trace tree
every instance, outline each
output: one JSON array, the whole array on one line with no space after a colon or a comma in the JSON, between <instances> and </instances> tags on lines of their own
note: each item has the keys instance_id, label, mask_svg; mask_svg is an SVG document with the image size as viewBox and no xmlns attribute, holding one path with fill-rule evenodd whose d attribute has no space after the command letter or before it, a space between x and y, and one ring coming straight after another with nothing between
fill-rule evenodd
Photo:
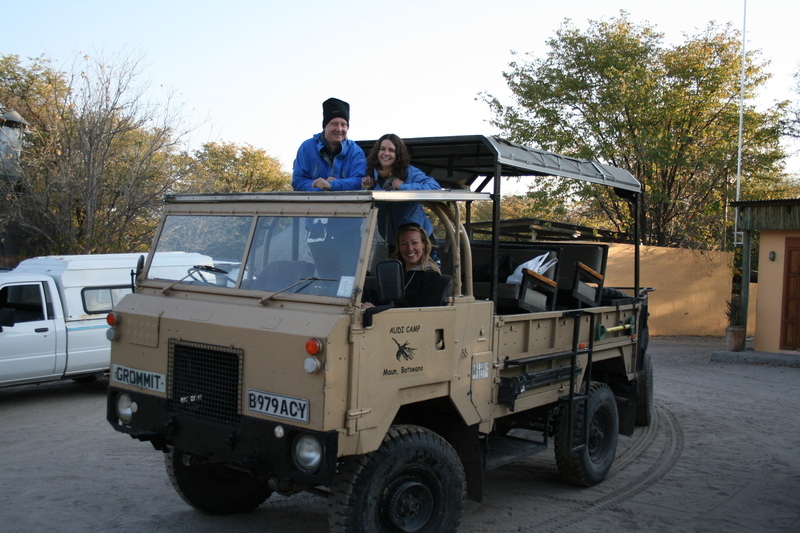
<instances>
[{"instance_id":1,"label":"tree","mask_svg":"<svg viewBox=\"0 0 800 533\"><path fill-rule=\"evenodd\" d=\"M510 140L588 159L597 160L629 170L643 184L646 219L643 236L650 244L717 247L728 224L725 214L727 201L733 197L737 165L738 109L741 59L739 35L731 27L709 24L705 31L671 48L662 44L663 35L650 26L633 24L625 12L608 22L592 21L584 34L566 21L548 42L550 50L545 57L528 56L529 61L513 61L504 75L517 105L508 107L490 94L482 95L495 114L494 122ZM780 183L784 154L780 146L780 107L761 112L750 105L745 107L743 165L744 183ZM617 231L627 231L633 223L628 203L598 186L571 184L573 195L583 199L582 217L607 219ZM746 98L751 99L766 80L765 64L757 63L757 52L749 53L746 65Z\"/></svg>"},{"instance_id":2,"label":"tree","mask_svg":"<svg viewBox=\"0 0 800 533\"><path fill-rule=\"evenodd\" d=\"M784 134L789 137L795 139L800 139L800 69L794 73L795 84L793 90L797 98L793 103L789 105L786 111L786 115L784 121Z\"/></svg>"},{"instance_id":3,"label":"tree","mask_svg":"<svg viewBox=\"0 0 800 533\"><path fill-rule=\"evenodd\" d=\"M268 155L264 150L256 148L248 144L240 145L234 143L216 142L204 144L201 149L194 152L184 179L177 187L183 192L210 193L247 192L257 192L291 190L291 175L283 171L279 160Z\"/></svg>"},{"instance_id":4,"label":"tree","mask_svg":"<svg viewBox=\"0 0 800 533\"><path fill-rule=\"evenodd\" d=\"M157 101L150 96L148 84L140 82L140 59L133 56L119 56L110 61L85 55L75 58L70 72L57 71L46 58L34 59L28 67L22 65L17 56L4 56L0 62L0 102L4 109L17 109L33 127L25 137L20 180L1 184L5 201L2 212L5 253L17 255L115 252L140 250L150 241L164 195L180 176L177 147L185 132L178 129L181 120L169 96Z\"/></svg>"}]
</instances>

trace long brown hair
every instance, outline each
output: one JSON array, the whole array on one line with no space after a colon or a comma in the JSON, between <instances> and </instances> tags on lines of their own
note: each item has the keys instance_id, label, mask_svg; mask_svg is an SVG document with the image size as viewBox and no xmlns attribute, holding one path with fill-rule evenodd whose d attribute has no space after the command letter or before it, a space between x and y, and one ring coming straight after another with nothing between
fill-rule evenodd
<instances>
[{"instance_id":1,"label":"long brown hair","mask_svg":"<svg viewBox=\"0 0 800 533\"><path fill-rule=\"evenodd\" d=\"M380 164L378 157L381 143L385 140L389 140L395 147L395 151L396 159L392 167L392 176L405 180L407 176L407 169L410 164L410 154L403 140L398 135L391 133L382 135L372 148L367 158L367 175L373 177L375 169L380 168Z\"/></svg>"},{"instance_id":2,"label":"long brown hair","mask_svg":"<svg viewBox=\"0 0 800 533\"><path fill-rule=\"evenodd\" d=\"M400 238L403 233L411 231L416 231L419 235L419 237L423 244L423 251L420 263L422 269L426 271L433 271L441 273L436 263L431 258L432 244L426 231L422 227L415 223L407 223L400 226L397 230L395 236L395 249L390 258L397 259L404 263L400 250Z\"/></svg>"}]
</instances>

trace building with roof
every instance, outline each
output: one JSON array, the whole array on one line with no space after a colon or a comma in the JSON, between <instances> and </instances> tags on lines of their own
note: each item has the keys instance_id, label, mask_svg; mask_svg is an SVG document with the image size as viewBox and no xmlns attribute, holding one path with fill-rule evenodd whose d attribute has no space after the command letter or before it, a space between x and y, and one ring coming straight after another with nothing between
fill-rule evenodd
<instances>
[{"instance_id":1,"label":"building with roof","mask_svg":"<svg viewBox=\"0 0 800 533\"><path fill-rule=\"evenodd\" d=\"M745 310L751 295L749 282L752 268L750 257L753 240L758 233L758 296L755 308L756 315L754 337L754 349L758 351L782 353L797 353L800 348L800 199L742 201L730 203L738 210L738 224L743 234L742 267L742 306Z\"/></svg>"}]
</instances>

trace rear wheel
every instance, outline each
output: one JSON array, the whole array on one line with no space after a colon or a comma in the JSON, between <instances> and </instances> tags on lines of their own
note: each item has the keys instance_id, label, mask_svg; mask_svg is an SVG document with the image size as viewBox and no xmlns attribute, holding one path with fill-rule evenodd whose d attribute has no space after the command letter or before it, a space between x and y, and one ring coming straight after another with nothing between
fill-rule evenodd
<instances>
[{"instance_id":1,"label":"rear wheel","mask_svg":"<svg viewBox=\"0 0 800 533\"><path fill-rule=\"evenodd\" d=\"M332 532L426 532L435 533L455 531L462 516L466 491L465 474L457 454L445 440L428 430L415 426L393 426L386 435L380 448L368 454L346 459L339 467L330 497L329 514L329 525Z\"/></svg>"},{"instance_id":2,"label":"rear wheel","mask_svg":"<svg viewBox=\"0 0 800 533\"><path fill-rule=\"evenodd\" d=\"M653 400L653 374L651 358L647 353L644 356L642 369L637 374L638 387L637 390L637 397L636 416L635 421L637 425L648 426L652 422L654 405Z\"/></svg>"},{"instance_id":3,"label":"rear wheel","mask_svg":"<svg viewBox=\"0 0 800 533\"><path fill-rule=\"evenodd\" d=\"M578 486L588 487L603 481L612 465L618 441L619 419L615 398L610 388L604 383L593 383L590 389L587 401L578 403L573 416L572 425L572 443L569 439L569 418L566 412L561 414L558 420L554 440L554 445L557 464L560 475L567 481ZM588 420L588 438L583 442L585 430Z\"/></svg>"},{"instance_id":4,"label":"rear wheel","mask_svg":"<svg viewBox=\"0 0 800 533\"><path fill-rule=\"evenodd\" d=\"M177 449L171 449L165 456L167 473L174 488L187 503L198 510L207 514L222 515L246 512L256 508L270 496L271 492L266 482L256 478L245 472L235 470L223 465L199 464L192 464L192 456Z\"/></svg>"}]
</instances>

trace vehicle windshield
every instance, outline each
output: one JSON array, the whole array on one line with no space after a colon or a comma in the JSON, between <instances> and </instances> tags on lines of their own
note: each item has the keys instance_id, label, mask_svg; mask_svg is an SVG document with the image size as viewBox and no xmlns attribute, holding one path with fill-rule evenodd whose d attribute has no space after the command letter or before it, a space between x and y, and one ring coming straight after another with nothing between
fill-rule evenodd
<instances>
[{"instance_id":1,"label":"vehicle windshield","mask_svg":"<svg viewBox=\"0 0 800 533\"><path fill-rule=\"evenodd\" d=\"M169 215L166 219L156 247L148 278L192 284L203 284L252 290L349 298L352 293L365 226L363 217L239 216L198 215Z\"/></svg>"}]
</instances>

